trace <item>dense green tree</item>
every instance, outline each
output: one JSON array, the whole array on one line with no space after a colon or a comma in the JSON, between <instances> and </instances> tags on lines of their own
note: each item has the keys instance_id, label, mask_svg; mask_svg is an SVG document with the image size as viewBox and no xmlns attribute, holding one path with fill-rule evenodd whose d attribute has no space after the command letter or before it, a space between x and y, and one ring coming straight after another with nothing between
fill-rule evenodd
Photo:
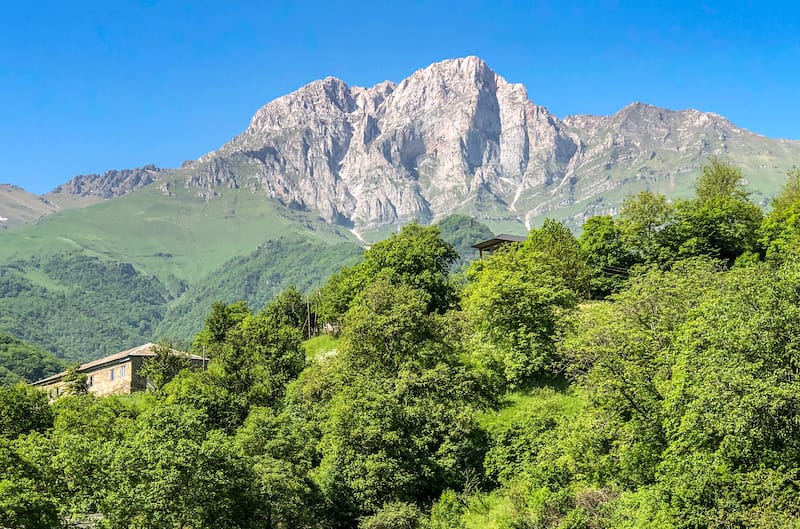
<instances>
[{"instance_id":1,"label":"dense green tree","mask_svg":"<svg viewBox=\"0 0 800 529\"><path fill-rule=\"evenodd\" d=\"M237 446L251 461L256 475L259 494L263 502L262 507L268 520L268 527L285 528L317 527L323 525L325 518L325 511L321 494L315 482L311 479L309 472L318 462L315 437L316 433L312 424L299 420L293 413L285 411L277 414L273 409L265 407L252 408L245 422L237 432L235 440Z\"/></svg>"},{"instance_id":2,"label":"dense green tree","mask_svg":"<svg viewBox=\"0 0 800 529\"><path fill-rule=\"evenodd\" d=\"M586 257L586 261L591 271L590 286L591 298L601 299L620 290L625 285L630 269L637 261L635 256L624 243L620 223L609 215L591 217L582 226L582 231L579 239L579 243Z\"/></svg>"},{"instance_id":3,"label":"dense green tree","mask_svg":"<svg viewBox=\"0 0 800 529\"><path fill-rule=\"evenodd\" d=\"M657 195L648 191L644 191L625 200L621 206L619 225L622 241L628 252L632 253L637 262L652 263L667 263L673 260L676 249L675 218L675 207L662 195Z\"/></svg>"},{"instance_id":4,"label":"dense green tree","mask_svg":"<svg viewBox=\"0 0 800 529\"><path fill-rule=\"evenodd\" d=\"M717 159L712 159L703 169L696 185L696 197L692 200L679 202L676 209L677 215L677 228L680 240L678 254L685 257L702 255L721 259L731 265L736 258L745 253L758 251L758 231L763 218L760 208L748 199L749 193L744 186L744 178L740 170Z\"/></svg>"},{"instance_id":5,"label":"dense green tree","mask_svg":"<svg viewBox=\"0 0 800 529\"><path fill-rule=\"evenodd\" d=\"M170 381L184 369L189 369L193 366L188 353L182 352L175 349L172 342L164 340L154 345L151 349L155 356L145 359L139 371L139 376L147 380L148 386L156 390L162 389L164 385Z\"/></svg>"},{"instance_id":6,"label":"dense green tree","mask_svg":"<svg viewBox=\"0 0 800 529\"><path fill-rule=\"evenodd\" d=\"M459 257L453 246L441 239L439 227L433 226L424 227L413 222L387 239L376 244L366 251L361 262L334 275L322 289L321 313L329 322L338 323L357 295L377 278L384 278L395 284L407 284L428 294L427 311L443 313L456 302L456 293L448 275L451 266Z\"/></svg>"},{"instance_id":7,"label":"dense green tree","mask_svg":"<svg viewBox=\"0 0 800 529\"><path fill-rule=\"evenodd\" d=\"M237 455L231 440L218 430L209 430L206 417L191 408L172 405L156 407L143 413L137 420L135 434L126 437L115 450L109 471L109 486L102 510L111 528L143 529L216 528L238 528L265 527L256 492L253 486L256 480L252 469Z\"/></svg>"},{"instance_id":8,"label":"dense green tree","mask_svg":"<svg viewBox=\"0 0 800 529\"><path fill-rule=\"evenodd\" d=\"M563 279L565 285L580 296L588 296L591 271L587 262L587 257L580 244L571 231L561 223L552 219L546 219L541 228L531 230L526 241L522 244L520 249L521 253L532 252L538 252L541 258L545 258L551 269Z\"/></svg>"},{"instance_id":9,"label":"dense green tree","mask_svg":"<svg viewBox=\"0 0 800 529\"><path fill-rule=\"evenodd\" d=\"M359 524L359 529L423 529L426 525L426 520L418 506L412 503L400 502L391 502L386 504L375 514L363 518Z\"/></svg>"},{"instance_id":10,"label":"dense green tree","mask_svg":"<svg viewBox=\"0 0 800 529\"><path fill-rule=\"evenodd\" d=\"M471 282L465 287L462 302L470 322L473 354L477 362L500 374L509 384L518 385L536 374L555 372L555 338L562 313L576 307L578 295L568 286L559 263L547 254L536 249L532 240L518 247L500 250L489 258L473 263L468 273Z\"/></svg>"},{"instance_id":11,"label":"dense green tree","mask_svg":"<svg viewBox=\"0 0 800 529\"><path fill-rule=\"evenodd\" d=\"M247 316L251 314L246 302L242 301L230 304L226 304L222 302L217 301L212 304L210 313L206 319L205 328L196 336L193 347L204 355L213 351L214 346L224 342L229 331L233 329Z\"/></svg>"},{"instance_id":12,"label":"dense green tree","mask_svg":"<svg viewBox=\"0 0 800 529\"><path fill-rule=\"evenodd\" d=\"M14 439L23 434L35 431L42 432L53 425L53 415L45 392L21 383L11 387L0 387L0 438Z\"/></svg>"},{"instance_id":13,"label":"dense green tree","mask_svg":"<svg viewBox=\"0 0 800 529\"><path fill-rule=\"evenodd\" d=\"M460 361L456 344L450 340L445 317L428 313L428 293L405 285L394 286L389 281L378 281L361 293L346 316L338 359L341 367L332 373L339 378L339 389L334 392L326 408L320 447L323 458L315 476L335 510L350 517L376 513L388 501L427 502L438 496L445 487L458 487L465 472L479 465L483 444L474 416L486 400L481 384Z\"/></svg>"},{"instance_id":14,"label":"dense green tree","mask_svg":"<svg viewBox=\"0 0 800 529\"><path fill-rule=\"evenodd\" d=\"M35 467L19 456L11 442L0 437L0 527L12 529L52 529L60 526L60 522L55 499L46 492L41 485L42 481Z\"/></svg>"},{"instance_id":15,"label":"dense green tree","mask_svg":"<svg viewBox=\"0 0 800 529\"><path fill-rule=\"evenodd\" d=\"M88 393L88 376L84 373L79 372L80 364L74 364L67 369L62 380L65 384L64 389L65 394L70 395L84 395Z\"/></svg>"},{"instance_id":16,"label":"dense green tree","mask_svg":"<svg viewBox=\"0 0 800 529\"><path fill-rule=\"evenodd\" d=\"M787 180L781 192L772 202L772 209L763 221L760 230L760 244L765 250L767 259L774 262L782 261L797 253L798 243L800 239L800 168L795 167L787 173Z\"/></svg>"},{"instance_id":17,"label":"dense green tree","mask_svg":"<svg viewBox=\"0 0 800 529\"><path fill-rule=\"evenodd\" d=\"M293 327L299 330L305 337L310 337L312 315L309 310L309 305L306 299L294 286L291 286L276 296L265 306L264 310L277 325L285 325Z\"/></svg>"},{"instance_id":18,"label":"dense green tree","mask_svg":"<svg viewBox=\"0 0 800 529\"><path fill-rule=\"evenodd\" d=\"M20 452L36 466L47 491L56 499L60 518L71 523L83 522L89 516L100 511L100 506L109 487L108 470L114 447L127 435L131 433L131 424L138 411L130 405L130 401L120 397L97 398L91 395L61 397L53 405L55 416L52 429L44 436L28 436L20 444Z\"/></svg>"},{"instance_id":19,"label":"dense green tree","mask_svg":"<svg viewBox=\"0 0 800 529\"><path fill-rule=\"evenodd\" d=\"M301 332L282 311L279 298L275 304L268 304L263 311L255 315L248 313L239 320L239 311L234 312L236 323L228 322L221 326L226 330L217 334L221 341L208 342L207 351L214 351L207 371L179 377L165 389L168 401L201 408L219 426L233 432L246 419L250 406L279 406L287 384L298 376L305 366L305 353L301 340ZM226 309L219 305L210 318L225 314Z\"/></svg>"}]
</instances>

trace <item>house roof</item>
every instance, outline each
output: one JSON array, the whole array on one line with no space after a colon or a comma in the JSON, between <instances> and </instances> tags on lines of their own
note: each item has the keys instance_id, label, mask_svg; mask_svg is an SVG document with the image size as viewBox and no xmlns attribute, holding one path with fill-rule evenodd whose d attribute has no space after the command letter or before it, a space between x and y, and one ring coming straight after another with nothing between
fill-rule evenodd
<instances>
[{"instance_id":1,"label":"house roof","mask_svg":"<svg viewBox=\"0 0 800 529\"><path fill-rule=\"evenodd\" d=\"M472 247L482 251L486 250L491 251L495 249L504 243L511 242L521 242L527 239L525 236L512 235L508 234L497 234L493 238L479 242L472 246Z\"/></svg>"},{"instance_id":2,"label":"house roof","mask_svg":"<svg viewBox=\"0 0 800 529\"><path fill-rule=\"evenodd\" d=\"M153 351L154 343L148 343L143 345L126 350L98 359L82 364L78 367L77 371L82 372L89 371L110 364L117 363L130 357L151 357L157 354ZM32 383L33 386L44 385L48 383L57 381L65 375L66 371L59 373ZM193 355L188 355L191 360L203 360L203 356Z\"/></svg>"}]
</instances>

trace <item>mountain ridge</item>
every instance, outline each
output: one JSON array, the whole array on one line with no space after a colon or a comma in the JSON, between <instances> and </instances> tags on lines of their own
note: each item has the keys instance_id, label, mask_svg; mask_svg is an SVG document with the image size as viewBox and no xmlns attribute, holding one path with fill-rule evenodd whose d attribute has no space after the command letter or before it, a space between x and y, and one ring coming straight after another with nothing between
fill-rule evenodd
<instances>
[{"instance_id":1,"label":"mountain ridge","mask_svg":"<svg viewBox=\"0 0 800 529\"><path fill-rule=\"evenodd\" d=\"M213 200L222 189L242 189L274 199L292 209L318 213L323 220L365 233L414 220L428 222L455 213L466 213L501 228L511 226L529 227L545 216L554 216L575 225L593 214L615 212L624 196L645 188L681 195L690 190L693 176L711 155L726 157L746 170L762 203L778 188L784 173L800 156L800 141L768 138L741 128L720 115L693 109L671 110L636 101L608 116L575 114L560 118L530 99L525 85L508 82L477 56L441 61L419 69L398 83L386 80L371 87L351 86L335 76L313 81L264 105L255 112L246 129L222 146L179 168L163 169L153 166L74 177L42 197L58 207L80 207L119 196L158 182L162 193L172 194L166 176L178 178L184 188L205 200Z\"/></svg>"}]
</instances>

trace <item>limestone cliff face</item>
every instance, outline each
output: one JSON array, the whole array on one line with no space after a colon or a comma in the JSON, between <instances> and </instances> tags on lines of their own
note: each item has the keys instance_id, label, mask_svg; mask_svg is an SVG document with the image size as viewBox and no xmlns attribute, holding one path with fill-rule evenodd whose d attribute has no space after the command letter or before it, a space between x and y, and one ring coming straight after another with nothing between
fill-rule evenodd
<instances>
[{"instance_id":1,"label":"limestone cliff face","mask_svg":"<svg viewBox=\"0 0 800 529\"><path fill-rule=\"evenodd\" d=\"M245 133L188 167L187 186L204 188L202 181L226 180L234 173L239 186L261 190L292 207L319 211L327 220L371 229L413 219L426 221L457 210L474 210L488 215L515 216L515 201L528 189L560 183L578 146L565 125L546 110L530 101L524 86L507 82L476 57L444 61L418 71L397 85L387 81L371 88L351 87L332 77L310 84L259 109Z\"/></svg>"},{"instance_id":2,"label":"limestone cliff face","mask_svg":"<svg viewBox=\"0 0 800 529\"><path fill-rule=\"evenodd\" d=\"M800 160L800 142L768 139L736 127L721 116L694 110L673 111L635 102L612 116L570 116L562 120L532 101L523 85L509 83L476 57L442 61L418 71L398 84L386 81L370 88L352 87L330 76L270 102L255 113L247 129L224 146L169 173L195 194L209 201L226 189L240 189L271 197L294 209L315 211L328 221L359 229L375 229L416 219L425 222L459 211L485 220L526 224L548 215L578 224L589 215L615 212L624 196L647 188L671 194L686 194L700 167L713 155L724 156L742 167L762 196L780 187L786 169ZM78 176L52 193L111 198L163 178L166 172L151 165L140 169Z\"/></svg>"},{"instance_id":3,"label":"limestone cliff face","mask_svg":"<svg viewBox=\"0 0 800 529\"><path fill-rule=\"evenodd\" d=\"M508 82L475 56L440 62L418 71L398 84L383 82L371 88L351 87L334 77L316 81L259 109L246 131L227 144L184 168L186 185L209 199L217 186L240 187L264 193L293 208L318 211L326 220L368 230L414 219L426 221L455 212L465 212L481 218L529 224L536 217L566 210L577 223L590 214L613 212L626 192L650 187L667 191L697 171L710 155L727 155L746 165L753 157L773 155L780 159L800 155L800 143L769 140L736 127L720 116L691 110L675 112L635 102L612 116L572 116L561 120L531 101L524 86Z\"/></svg>"}]
</instances>

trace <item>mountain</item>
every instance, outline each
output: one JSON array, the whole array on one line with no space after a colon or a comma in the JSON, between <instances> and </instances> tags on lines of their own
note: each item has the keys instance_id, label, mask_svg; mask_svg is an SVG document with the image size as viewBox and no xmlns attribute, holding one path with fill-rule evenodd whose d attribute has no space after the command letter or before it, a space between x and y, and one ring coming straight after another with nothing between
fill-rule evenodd
<instances>
[{"instance_id":1,"label":"mountain","mask_svg":"<svg viewBox=\"0 0 800 529\"><path fill-rule=\"evenodd\" d=\"M476 56L440 62L418 71L399 83L384 82L370 88L352 87L334 77L316 81L262 106L242 133L218 149L172 170L149 166L77 176L41 198L10 186L0 188L0 244L0 328L65 358L80 360L108 354L163 336L187 338L200 326L214 299L232 302L244 297L257 310L270 296L292 283L310 290L359 253L358 245L382 239L408 221L442 222L443 233L457 243L465 260L473 256L470 243L493 232L522 233L549 215L577 227L588 215L616 212L624 197L647 188L675 197L691 194L695 176L710 156L720 156L741 168L762 205L781 187L787 169L800 161L800 142L770 139L741 129L719 115L692 110L673 111L635 102L611 116L569 116L561 119L531 100L524 86L507 82Z\"/></svg>"},{"instance_id":2,"label":"mountain","mask_svg":"<svg viewBox=\"0 0 800 529\"><path fill-rule=\"evenodd\" d=\"M44 216L57 211L58 207L44 198L28 192L17 186L6 184L0 184L0 230L16 227L36 220Z\"/></svg>"},{"instance_id":3,"label":"mountain","mask_svg":"<svg viewBox=\"0 0 800 529\"><path fill-rule=\"evenodd\" d=\"M333 77L315 81L260 108L245 131L215 151L172 171L152 166L75 177L41 198L60 208L83 206L155 185L168 196L177 186L204 200L214 200L222 190L244 190L349 229L373 241L380 238L393 227L413 219L428 223L457 212L474 216L500 231L524 230L549 215L577 226L589 215L616 211L625 196L647 188L677 196L689 194L701 166L712 156L721 156L743 169L760 201L765 202L780 186L787 170L800 159L800 141L773 140L739 128L720 115L692 110L675 111L635 102L611 116L575 115L560 119L531 100L525 87L507 81L476 56L433 63L398 83L386 81L369 88L353 87Z\"/></svg>"},{"instance_id":4,"label":"mountain","mask_svg":"<svg viewBox=\"0 0 800 529\"><path fill-rule=\"evenodd\" d=\"M530 100L524 86L508 82L475 56L440 62L418 71L398 84L385 82L370 88L352 87L330 76L270 102L255 113L248 128L233 140L181 170L186 185L210 200L219 187L249 190L269 196L294 209L318 212L323 219L365 232L417 219L426 223L451 213L467 213L496 225L527 226L547 215L580 223L587 215L615 211L626 194L648 188L680 194L689 193L695 176L710 156L721 156L742 167L764 200L778 188L786 170L800 159L800 141L772 140L737 127L719 115L692 110L672 111L635 102L612 116L571 116L562 120Z\"/></svg>"}]
</instances>

